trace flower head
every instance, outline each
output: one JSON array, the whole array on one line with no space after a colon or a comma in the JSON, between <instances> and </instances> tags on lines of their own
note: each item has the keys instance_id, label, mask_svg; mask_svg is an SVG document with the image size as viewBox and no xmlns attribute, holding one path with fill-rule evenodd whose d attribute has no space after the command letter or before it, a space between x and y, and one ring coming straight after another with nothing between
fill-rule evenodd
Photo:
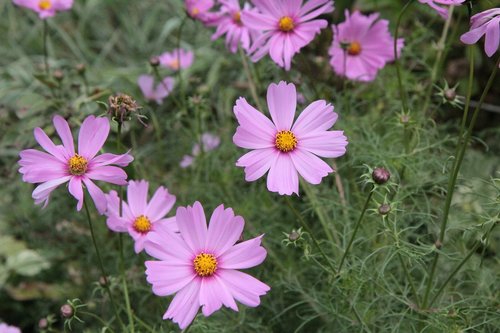
<instances>
[{"instance_id":1,"label":"flower head","mask_svg":"<svg viewBox=\"0 0 500 333\"><path fill-rule=\"evenodd\" d=\"M470 31L463 34L460 38L461 41L466 44L475 44L484 34L485 38L485 42L484 49L488 57L490 57L499 49L500 39L500 8L494 8L482 12L472 16Z\"/></svg>"},{"instance_id":2,"label":"flower head","mask_svg":"<svg viewBox=\"0 0 500 333\"><path fill-rule=\"evenodd\" d=\"M172 70L177 71L180 69L184 69L189 68L192 64L194 59L194 55L192 51L181 49L175 49L171 52L165 52L159 56L159 61L161 66Z\"/></svg>"},{"instance_id":3,"label":"flower head","mask_svg":"<svg viewBox=\"0 0 500 333\"><path fill-rule=\"evenodd\" d=\"M254 181L261 177L268 171L267 186L269 191L290 195L294 193L298 194L298 173L310 184L319 184L323 178L334 170L317 156L332 158L341 156L346 153L347 140L342 131L328 131L336 122L338 115L333 111L334 107L322 100L316 101L307 106L294 123L297 99L295 86L282 81L278 84L270 84L267 93L267 102L272 121L254 108L243 98L237 100L234 111L239 124L232 141L240 148L253 149L237 161L236 165L245 168L245 180Z\"/></svg>"},{"instance_id":4,"label":"flower head","mask_svg":"<svg viewBox=\"0 0 500 333\"><path fill-rule=\"evenodd\" d=\"M316 19L321 14L332 12L334 8L332 0L315 0L307 1L303 4L303 0L277 0L273 1L263 0L252 0L253 3L260 12L248 11L244 11L242 15L243 24L249 28L256 30L262 33L253 43L249 51L252 61L258 61L268 53L274 62L288 70L291 68L292 57L303 47L310 43L319 32L328 25L326 20Z\"/></svg>"},{"instance_id":5,"label":"flower head","mask_svg":"<svg viewBox=\"0 0 500 333\"><path fill-rule=\"evenodd\" d=\"M204 315L208 316L220 309L223 305L237 311L236 300L250 307L257 307L260 303L260 296L265 295L270 289L267 285L249 275L237 270L250 268L262 264L268 252L261 246L261 236L235 245L243 232L244 222L242 216L235 216L232 208L225 209L223 205L218 206L212 214L208 228L202 205L198 201L191 207L178 207L176 215L176 219L180 233L174 234L162 228L149 234L145 247L146 252L159 261L145 261L147 279L156 295L161 296L176 294L162 319L172 319L183 329L191 323L201 306Z\"/></svg>"},{"instance_id":6,"label":"flower head","mask_svg":"<svg viewBox=\"0 0 500 333\"><path fill-rule=\"evenodd\" d=\"M185 0L185 6L187 14L193 19L198 20L206 25L214 25L212 24L218 20L218 14L209 11L214 7L215 4L213 0Z\"/></svg>"},{"instance_id":7,"label":"flower head","mask_svg":"<svg viewBox=\"0 0 500 333\"><path fill-rule=\"evenodd\" d=\"M437 12L443 19L447 19L449 14L449 9L446 7L442 7L445 6L452 6L452 5L456 6L460 5L466 1L467 0L418 0L420 3L429 5L432 8L437 11Z\"/></svg>"},{"instance_id":8,"label":"flower head","mask_svg":"<svg viewBox=\"0 0 500 333\"><path fill-rule=\"evenodd\" d=\"M213 41L226 34L226 46L232 53L236 53L239 45L245 50L249 49L251 41L256 35L255 31L250 29L243 24L241 17L243 9L241 7L238 0L221 0L221 5L222 4L220 16L216 23L217 29L212 38ZM244 10L246 11L251 10L249 5L245 3Z\"/></svg>"},{"instance_id":9,"label":"flower head","mask_svg":"<svg viewBox=\"0 0 500 333\"><path fill-rule=\"evenodd\" d=\"M394 60L393 38L390 33L388 28L389 22L386 20L378 20L379 14L375 13L366 16L357 11L351 15L347 9L345 12L346 20L340 24L331 26L334 34L332 45L329 50L331 57L330 63L334 70L337 74L346 76L348 79L362 81L370 81L374 80L379 70L383 68L386 63ZM404 39L398 39L398 55L404 44Z\"/></svg>"},{"instance_id":10,"label":"flower head","mask_svg":"<svg viewBox=\"0 0 500 333\"><path fill-rule=\"evenodd\" d=\"M120 215L120 200L116 191L112 191L106 195L107 207L107 225L112 231L119 232L128 232L135 242L135 252L138 253L144 249L144 243L149 232L155 231L158 227L164 227L173 231L177 230L175 218L167 218L165 217L175 203L176 197L168 192L168 189L160 186L148 203L148 193L149 183L143 180L141 181L129 181L127 189L127 202L122 201L121 206L122 212Z\"/></svg>"},{"instance_id":11,"label":"flower head","mask_svg":"<svg viewBox=\"0 0 500 333\"><path fill-rule=\"evenodd\" d=\"M73 0L13 0L13 4L30 9L38 13L40 19L44 19L55 16L56 12L70 10L73 4Z\"/></svg>"},{"instance_id":12,"label":"flower head","mask_svg":"<svg viewBox=\"0 0 500 333\"><path fill-rule=\"evenodd\" d=\"M217 148L220 144L220 137L209 133L203 133L201 137L201 141L202 147L200 147L200 143L196 143L193 147L192 151L192 155L184 155L180 165L183 168L190 166L194 161L197 156L203 151L204 153L209 152Z\"/></svg>"},{"instance_id":13,"label":"flower head","mask_svg":"<svg viewBox=\"0 0 500 333\"><path fill-rule=\"evenodd\" d=\"M141 75L138 79L138 84L146 100L155 101L159 105L163 104L163 99L169 95L173 89L174 83L174 79L170 77L165 77L162 82L158 83L155 87L154 82L154 77L150 75Z\"/></svg>"},{"instance_id":14,"label":"flower head","mask_svg":"<svg viewBox=\"0 0 500 333\"><path fill-rule=\"evenodd\" d=\"M8 325L4 323L0 323L0 333L21 333L21 330L17 327Z\"/></svg>"},{"instance_id":15,"label":"flower head","mask_svg":"<svg viewBox=\"0 0 500 333\"><path fill-rule=\"evenodd\" d=\"M77 211L82 209L84 197L83 187L87 189L94 202L99 213L104 213L106 206L106 199L101 189L94 184L93 180L98 180L120 185L126 185L127 174L120 168L128 165L134 159L129 153L118 155L108 153L97 155L99 151L103 146L109 134L110 128L109 119L100 117L89 116L84 120L79 131L78 144L78 153L75 149L72 134L67 122L63 117L56 115L53 119L54 126L63 144L56 146L41 128L35 128L34 133L35 139L46 152L33 149L24 150L20 152L19 171L23 176L23 181L30 183L41 183L35 189L32 194L36 204L44 204L44 208L48 203L51 192L61 184L69 182L68 191L78 200Z\"/></svg>"}]
</instances>

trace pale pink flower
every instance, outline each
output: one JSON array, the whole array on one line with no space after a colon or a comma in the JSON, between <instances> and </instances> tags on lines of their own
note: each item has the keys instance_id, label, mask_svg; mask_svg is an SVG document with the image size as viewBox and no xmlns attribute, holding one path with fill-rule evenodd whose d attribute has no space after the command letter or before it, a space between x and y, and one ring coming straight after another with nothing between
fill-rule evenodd
<instances>
[{"instance_id":1,"label":"pale pink flower","mask_svg":"<svg viewBox=\"0 0 500 333\"><path fill-rule=\"evenodd\" d=\"M336 73L347 77L348 79L362 81L370 81L374 80L379 70L383 68L387 63L394 60L394 50L393 46L394 40L389 31L389 21L382 19L378 20L379 13L364 15L357 11L351 15L347 9L345 12L345 21L336 26L332 24L333 36L333 41L329 51L331 58L330 63ZM398 55L403 47L404 41L401 37L397 42Z\"/></svg>"},{"instance_id":2,"label":"pale pink flower","mask_svg":"<svg viewBox=\"0 0 500 333\"><path fill-rule=\"evenodd\" d=\"M334 11L333 0L312 0L304 2L301 0L276 0L272 1L264 0L252 0L253 3L260 12L248 11L244 11L242 15L242 20L245 26L258 31L262 33L253 43L249 51L252 61L258 61L268 53L274 62L288 70L291 68L292 57L303 47L310 43L323 27L324 29L327 25L327 20L315 19L320 15Z\"/></svg>"},{"instance_id":3,"label":"pale pink flower","mask_svg":"<svg viewBox=\"0 0 500 333\"><path fill-rule=\"evenodd\" d=\"M193 19L198 20L206 25L212 25L216 22L219 17L217 13L211 12L215 4L214 0L185 0L185 6L187 14Z\"/></svg>"},{"instance_id":4,"label":"pale pink flower","mask_svg":"<svg viewBox=\"0 0 500 333\"><path fill-rule=\"evenodd\" d=\"M102 190L94 184L93 179L119 185L126 185L127 174L119 167L124 167L134 160L130 154L117 155L108 153L96 155L103 146L109 134L110 128L109 119L100 117L89 116L84 120L79 131L78 144L78 154L75 150L72 133L67 122L63 117L56 115L53 119L54 126L63 144L56 146L41 128L35 128L34 133L35 139L46 152L33 149L21 150L19 163L21 167L19 171L23 176L23 181L30 183L42 183L33 190L32 196L35 200L35 204L44 204L44 208L48 203L51 192L63 183L69 182L68 190L78 201L77 208L79 212L83 206L84 196L83 187L87 189L94 202L99 213L104 213L106 206L106 199Z\"/></svg>"},{"instance_id":5,"label":"pale pink flower","mask_svg":"<svg viewBox=\"0 0 500 333\"><path fill-rule=\"evenodd\" d=\"M165 77L162 82L158 83L155 87L155 80L153 76L149 75L141 75L138 79L138 84L146 100L155 101L158 105L162 104L164 99L172 92L174 84L174 79L170 77Z\"/></svg>"},{"instance_id":6,"label":"pale pink flower","mask_svg":"<svg viewBox=\"0 0 500 333\"><path fill-rule=\"evenodd\" d=\"M161 296L175 295L162 319L171 319L183 329L192 322L201 306L203 315L208 316L220 309L223 305L238 312L236 300L245 305L256 308L260 303L260 296L265 295L271 288L250 275L237 270L250 268L262 264L268 252L261 246L261 236L236 244L243 231L244 221L241 216L235 216L231 208L225 209L223 205L218 206L212 214L208 228L202 205L198 201L191 207L179 207L175 215L180 234L174 234L165 229L151 232L144 246L147 253L160 261L145 261L147 280L152 286L154 294Z\"/></svg>"},{"instance_id":7,"label":"pale pink flower","mask_svg":"<svg viewBox=\"0 0 500 333\"><path fill-rule=\"evenodd\" d=\"M13 4L30 9L38 13L40 19L44 19L55 16L56 12L70 10L73 4L73 0L13 0Z\"/></svg>"},{"instance_id":8,"label":"pale pink flower","mask_svg":"<svg viewBox=\"0 0 500 333\"><path fill-rule=\"evenodd\" d=\"M192 64L194 60L194 52L182 49L174 49L173 51L164 53L159 56L160 66L176 71L180 69L185 69L189 68Z\"/></svg>"},{"instance_id":9,"label":"pale pink flower","mask_svg":"<svg viewBox=\"0 0 500 333\"><path fill-rule=\"evenodd\" d=\"M466 44L475 44L484 34L485 38L485 42L484 49L488 57L491 57L499 49L500 39L500 8L493 8L474 15L471 19L471 26L469 31L463 34L460 38L461 41Z\"/></svg>"},{"instance_id":10,"label":"pale pink flower","mask_svg":"<svg viewBox=\"0 0 500 333\"><path fill-rule=\"evenodd\" d=\"M149 232L154 231L161 227L165 227L173 232L177 231L177 228L174 217L168 218L165 217L171 209L175 203L176 197L168 192L168 189L161 186L157 189L150 201L148 203L148 193L149 183L143 180L141 181L129 181L127 189L127 201L122 200L121 205L121 215L120 212L120 199L116 191L112 191L106 195L107 205L107 225L112 231L119 232L128 232L135 242L135 252L138 253L144 249L144 243Z\"/></svg>"},{"instance_id":11,"label":"pale pink flower","mask_svg":"<svg viewBox=\"0 0 500 333\"><path fill-rule=\"evenodd\" d=\"M467 0L418 0L420 3L429 5L432 8L437 11L437 12L443 19L447 19L449 14L449 10L448 6L452 5L456 6L460 5L466 1Z\"/></svg>"},{"instance_id":12,"label":"pale pink flower","mask_svg":"<svg viewBox=\"0 0 500 333\"><path fill-rule=\"evenodd\" d=\"M237 161L236 165L245 168L245 180L254 181L260 178L269 170L267 181L267 187L269 191L287 195L294 193L298 194L299 185L298 173L310 184L319 184L323 178L333 171L331 167L317 156L332 158L341 156L346 153L347 140L342 131L329 131L336 121L338 116L333 110L333 106L322 100L316 101L307 106L294 123L297 100L295 85L282 82L277 85L273 83L268 87L267 96L267 102L272 121L254 108L241 96L237 101L233 109L239 124L232 141L240 147L252 150Z\"/></svg>"},{"instance_id":13,"label":"pale pink flower","mask_svg":"<svg viewBox=\"0 0 500 333\"><path fill-rule=\"evenodd\" d=\"M183 168L188 167L194 163L196 157L203 151L204 153L209 152L217 148L220 144L220 137L209 133L203 133L201 139L202 146L200 149L200 144L196 143L193 147L192 151L192 155L184 155L182 160L179 165Z\"/></svg>"},{"instance_id":14,"label":"pale pink flower","mask_svg":"<svg viewBox=\"0 0 500 333\"><path fill-rule=\"evenodd\" d=\"M10 326L4 323L0 323L0 333L21 333L21 331L18 327L12 326Z\"/></svg>"},{"instance_id":15,"label":"pale pink flower","mask_svg":"<svg viewBox=\"0 0 500 333\"><path fill-rule=\"evenodd\" d=\"M226 46L232 53L236 53L239 45L245 50L249 49L252 38L257 34L244 25L241 19L242 9L238 0L220 0L221 5L222 4L220 16L216 23L217 29L212 38L213 41L226 34ZM246 3L243 10L250 10L250 6Z\"/></svg>"}]
</instances>

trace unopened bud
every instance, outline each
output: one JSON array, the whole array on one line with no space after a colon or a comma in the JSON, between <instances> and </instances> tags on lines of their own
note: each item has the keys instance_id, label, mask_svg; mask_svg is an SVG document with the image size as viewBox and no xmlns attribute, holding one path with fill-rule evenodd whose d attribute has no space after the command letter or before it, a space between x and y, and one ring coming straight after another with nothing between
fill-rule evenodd
<instances>
[{"instance_id":1,"label":"unopened bud","mask_svg":"<svg viewBox=\"0 0 500 333\"><path fill-rule=\"evenodd\" d=\"M408 124L410 120L410 119L409 115L402 115L400 118L400 122L403 124Z\"/></svg>"},{"instance_id":2,"label":"unopened bud","mask_svg":"<svg viewBox=\"0 0 500 333\"><path fill-rule=\"evenodd\" d=\"M372 173L372 178L375 183L381 185L385 184L390 178L390 174L388 170L384 168L378 167L380 168L375 168Z\"/></svg>"},{"instance_id":3,"label":"unopened bud","mask_svg":"<svg viewBox=\"0 0 500 333\"><path fill-rule=\"evenodd\" d=\"M64 304L60 309L61 316L65 318L70 318L72 317L74 313L73 308L72 306L68 304Z\"/></svg>"},{"instance_id":4,"label":"unopened bud","mask_svg":"<svg viewBox=\"0 0 500 333\"><path fill-rule=\"evenodd\" d=\"M86 70L86 65L82 63L75 65L75 68L79 75L80 74L84 74Z\"/></svg>"},{"instance_id":5,"label":"unopened bud","mask_svg":"<svg viewBox=\"0 0 500 333\"><path fill-rule=\"evenodd\" d=\"M48 326L49 324L47 319L45 318L41 318L43 319L40 319L38 323L38 327L41 329L45 329L49 327Z\"/></svg>"},{"instance_id":6,"label":"unopened bud","mask_svg":"<svg viewBox=\"0 0 500 333\"><path fill-rule=\"evenodd\" d=\"M391 206L388 204L383 204L379 206L378 211L380 215L385 215L389 214L391 210Z\"/></svg>"},{"instance_id":7,"label":"unopened bud","mask_svg":"<svg viewBox=\"0 0 500 333\"><path fill-rule=\"evenodd\" d=\"M300 234L298 232L294 231L293 231L288 235L288 239L292 242L296 241L300 238Z\"/></svg>"},{"instance_id":8,"label":"unopened bud","mask_svg":"<svg viewBox=\"0 0 500 333\"><path fill-rule=\"evenodd\" d=\"M106 286L108 282L107 278L105 276L101 276L99 279L99 284L102 286Z\"/></svg>"},{"instance_id":9,"label":"unopened bud","mask_svg":"<svg viewBox=\"0 0 500 333\"><path fill-rule=\"evenodd\" d=\"M63 72L60 70L55 70L52 75L53 75L53 78L58 81L62 81L64 78L64 72Z\"/></svg>"},{"instance_id":10,"label":"unopened bud","mask_svg":"<svg viewBox=\"0 0 500 333\"><path fill-rule=\"evenodd\" d=\"M437 240L434 245L435 245L436 249L441 249L443 245L441 241L439 240Z\"/></svg>"},{"instance_id":11,"label":"unopened bud","mask_svg":"<svg viewBox=\"0 0 500 333\"><path fill-rule=\"evenodd\" d=\"M156 67L159 66L160 62L159 58L156 56L150 58L149 62L152 67Z\"/></svg>"},{"instance_id":12,"label":"unopened bud","mask_svg":"<svg viewBox=\"0 0 500 333\"><path fill-rule=\"evenodd\" d=\"M444 96L447 101L454 101L457 95L455 90L453 89L448 89L444 91Z\"/></svg>"}]
</instances>

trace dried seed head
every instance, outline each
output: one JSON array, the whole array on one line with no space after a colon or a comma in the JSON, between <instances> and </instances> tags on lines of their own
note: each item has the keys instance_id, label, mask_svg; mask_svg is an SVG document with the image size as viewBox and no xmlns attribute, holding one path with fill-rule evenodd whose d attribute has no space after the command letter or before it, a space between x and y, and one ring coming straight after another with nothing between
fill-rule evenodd
<instances>
[{"instance_id":1,"label":"dried seed head","mask_svg":"<svg viewBox=\"0 0 500 333\"><path fill-rule=\"evenodd\" d=\"M133 114L137 113L140 107L137 103L131 96L124 94L120 94L116 95L109 96L108 103L108 113L111 117L114 120L121 124L122 123L130 119Z\"/></svg>"},{"instance_id":2,"label":"dried seed head","mask_svg":"<svg viewBox=\"0 0 500 333\"><path fill-rule=\"evenodd\" d=\"M380 167L376 168L375 168L372 173L372 178L375 183L381 185L385 184L390 178L390 174L388 170L384 168Z\"/></svg>"}]
</instances>

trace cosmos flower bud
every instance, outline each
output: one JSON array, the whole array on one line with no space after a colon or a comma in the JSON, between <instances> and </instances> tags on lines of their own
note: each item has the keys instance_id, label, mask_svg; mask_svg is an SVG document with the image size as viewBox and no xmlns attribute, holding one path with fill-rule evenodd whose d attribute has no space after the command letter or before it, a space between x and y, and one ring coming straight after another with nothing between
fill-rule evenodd
<instances>
[{"instance_id":1,"label":"cosmos flower bud","mask_svg":"<svg viewBox=\"0 0 500 333\"><path fill-rule=\"evenodd\" d=\"M40 319L38 323L38 327L41 329L45 329L49 327L48 326L49 324L47 319L45 318L41 318L43 319Z\"/></svg>"},{"instance_id":2,"label":"cosmos flower bud","mask_svg":"<svg viewBox=\"0 0 500 333\"><path fill-rule=\"evenodd\" d=\"M457 95L455 90L453 89L448 89L444 91L444 96L446 99L447 100L451 102L452 101L456 98Z\"/></svg>"},{"instance_id":3,"label":"cosmos flower bud","mask_svg":"<svg viewBox=\"0 0 500 333\"><path fill-rule=\"evenodd\" d=\"M82 75L83 74L86 72L86 65L82 63L75 65L75 68L78 74Z\"/></svg>"},{"instance_id":4,"label":"cosmos flower bud","mask_svg":"<svg viewBox=\"0 0 500 333\"><path fill-rule=\"evenodd\" d=\"M64 72L60 70L55 70L52 75L53 75L53 78L58 81L62 81L64 78Z\"/></svg>"},{"instance_id":5,"label":"cosmos flower bud","mask_svg":"<svg viewBox=\"0 0 500 333\"><path fill-rule=\"evenodd\" d=\"M297 241L301 236L298 232L294 230L295 231L293 231L288 235L288 239L292 242Z\"/></svg>"},{"instance_id":6,"label":"cosmos flower bud","mask_svg":"<svg viewBox=\"0 0 500 333\"><path fill-rule=\"evenodd\" d=\"M154 56L152 57L151 57L149 61L150 65L150 66L155 67L159 66L160 62L160 61L159 57L155 56Z\"/></svg>"},{"instance_id":7,"label":"cosmos flower bud","mask_svg":"<svg viewBox=\"0 0 500 333\"><path fill-rule=\"evenodd\" d=\"M439 240L437 240L434 244L434 245L438 250L442 248L443 245L441 241Z\"/></svg>"},{"instance_id":8,"label":"cosmos flower bud","mask_svg":"<svg viewBox=\"0 0 500 333\"><path fill-rule=\"evenodd\" d=\"M390 174L388 170L384 168L380 167L379 168L375 168L372 173L372 178L375 183L379 185L382 185L388 182L390 178Z\"/></svg>"},{"instance_id":9,"label":"cosmos flower bud","mask_svg":"<svg viewBox=\"0 0 500 333\"><path fill-rule=\"evenodd\" d=\"M116 95L109 96L108 103L108 113L112 119L120 123L122 123L127 120L130 120L131 116L138 111L140 107L137 103L131 96L124 94L120 94Z\"/></svg>"},{"instance_id":10,"label":"cosmos flower bud","mask_svg":"<svg viewBox=\"0 0 500 333\"><path fill-rule=\"evenodd\" d=\"M379 206L378 210L379 214L384 216L390 213L391 209L391 206L388 204L383 204Z\"/></svg>"},{"instance_id":11,"label":"cosmos flower bud","mask_svg":"<svg viewBox=\"0 0 500 333\"><path fill-rule=\"evenodd\" d=\"M72 306L68 304L65 304L61 306L60 311L62 317L67 318L71 318L74 314L74 310Z\"/></svg>"}]
</instances>

